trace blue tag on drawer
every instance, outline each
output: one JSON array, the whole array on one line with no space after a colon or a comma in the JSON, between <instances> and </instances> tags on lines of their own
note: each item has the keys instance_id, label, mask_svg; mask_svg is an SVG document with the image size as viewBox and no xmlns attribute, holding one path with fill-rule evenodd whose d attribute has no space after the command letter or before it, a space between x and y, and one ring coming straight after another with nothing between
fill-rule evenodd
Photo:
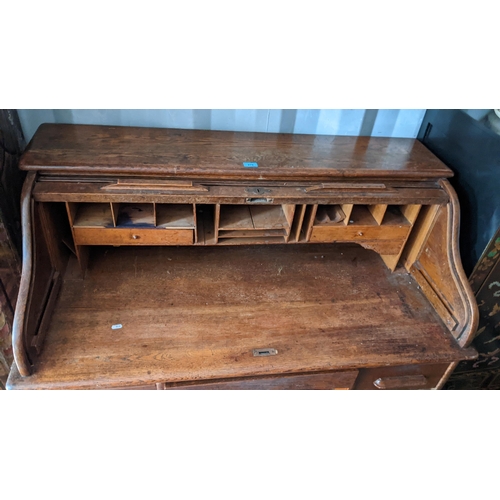
<instances>
[{"instance_id":1,"label":"blue tag on drawer","mask_svg":"<svg viewBox=\"0 0 500 500\"><path fill-rule=\"evenodd\" d=\"M256 162L243 162L243 166L247 168L254 168L258 167L258 163Z\"/></svg>"}]
</instances>

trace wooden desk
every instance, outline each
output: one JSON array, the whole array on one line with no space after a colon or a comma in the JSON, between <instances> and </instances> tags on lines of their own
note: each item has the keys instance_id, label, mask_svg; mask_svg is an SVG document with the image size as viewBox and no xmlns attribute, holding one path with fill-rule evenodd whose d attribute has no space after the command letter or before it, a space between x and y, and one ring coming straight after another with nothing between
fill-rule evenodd
<instances>
[{"instance_id":1,"label":"wooden desk","mask_svg":"<svg viewBox=\"0 0 500 500\"><path fill-rule=\"evenodd\" d=\"M457 250L459 216L456 196L445 178L453 174L419 142L413 140L61 125L42 125L21 160L21 168L29 171L23 194L24 252L23 274L14 327L15 360L7 385L12 389L134 388L157 389L363 389L440 388L459 359L473 359L477 353L468 347L477 324L477 307L463 272Z\"/></svg>"}]
</instances>

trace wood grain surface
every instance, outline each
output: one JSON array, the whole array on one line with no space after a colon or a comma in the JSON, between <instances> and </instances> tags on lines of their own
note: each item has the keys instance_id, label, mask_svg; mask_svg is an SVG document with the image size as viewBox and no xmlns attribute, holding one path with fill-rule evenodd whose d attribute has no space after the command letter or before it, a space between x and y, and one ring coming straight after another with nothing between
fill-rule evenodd
<instances>
[{"instance_id":1,"label":"wood grain surface","mask_svg":"<svg viewBox=\"0 0 500 500\"><path fill-rule=\"evenodd\" d=\"M407 272L390 273L378 255L354 245L317 244L300 246L268 245L249 247L151 247L93 248L85 281L80 278L73 265L69 265L42 352L31 377L22 378L12 372L9 382L11 388L89 388L149 385L153 383L177 382L353 369L392 364L443 363L475 356L474 352L460 348ZM254 348L277 348L279 355L266 357L253 357ZM114 324L121 324L123 328L112 330Z\"/></svg>"},{"instance_id":2,"label":"wood grain surface","mask_svg":"<svg viewBox=\"0 0 500 500\"><path fill-rule=\"evenodd\" d=\"M186 383L162 384L162 389L167 390L324 390L351 389L355 381L358 374L357 370L323 373L314 373L299 375L294 375L267 377L259 377L230 379L204 382Z\"/></svg>"},{"instance_id":3,"label":"wood grain surface","mask_svg":"<svg viewBox=\"0 0 500 500\"><path fill-rule=\"evenodd\" d=\"M453 176L452 171L420 143L413 139L258 133L104 126L52 124L43 124L38 129L20 163L20 169L54 173L123 174L157 176L174 175L178 178L193 176L222 179L313 179L331 181L336 178L360 178L434 179ZM243 162L258 162L258 168L244 168Z\"/></svg>"},{"instance_id":4,"label":"wood grain surface","mask_svg":"<svg viewBox=\"0 0 500 500\"><path fill-rule=\"evenodd\" d=\"M447 323L453 324L450 329L460 345L464 347L470 345L476 332L479 319L478 307L473 293L462 266L458 245L460 218L460 214L457 195L447 180L439 181L450 197L450 203L438 209L434 223L420 249L420 253L410 270L414 278L418 281L429 301L436 309Z\"/></svg>"}]
</instances>

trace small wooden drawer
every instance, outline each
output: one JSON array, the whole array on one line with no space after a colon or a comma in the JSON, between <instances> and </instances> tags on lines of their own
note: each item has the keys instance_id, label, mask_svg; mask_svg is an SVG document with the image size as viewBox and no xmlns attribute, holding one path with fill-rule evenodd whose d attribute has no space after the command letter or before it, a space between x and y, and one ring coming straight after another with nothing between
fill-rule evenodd
<instances>
[{"instance_id":1,"label":"small wooden drawer","mask_svg":"<svg viewBox=\"0 0 500 500\"><path fill-rule=\"evenodd\" d=\"M187 245L193 243L194 231L189 229L160 229L156 228L150 229L128 228L92 228L74 227L74 236L76 245Z\"/></svg>"},{"instance_id":2,"label":"small wooden drawer","mask_svg":"<svg viewBox=\"0 0 500 500\"><path fill-rule=\"evenodd\" d=\"M409 232L409 226L392 227L376 226L340 226L314 226L311 235L311 242L351 241L354 242L366 240L388 240L404 242Z\"/></svg>"},{"instance_id":3,"label":"small wooden drawer","mask_svg":"<svg viewBox=\"0 0 500 500\"><path fill-rule=\"evenodd\" d=\"M173 384L157 384L158 389L172 390L176 389L179 390L322 390L351 389L356 379L358 373L357 369L352 371L307 374L289 375L279 375L271 377L259 377L221 380L202 382L179 383Z\"/></svg>"},{"instance_id":4,"label":"small wooden drawer","mask_svg":"<svg viewBox=\"0 0 500 500\"><path fill-rule=\"evenodd\" d=\"M436 387L449 366L449 364L433 364L431 365L414 365L390 367L384 367L369 369L363 369L359 371L359 376L355 385L355 389L368 390L402 390L407 389L411 390L422 389L431 389Z\"/></svg>"}]
</instances>

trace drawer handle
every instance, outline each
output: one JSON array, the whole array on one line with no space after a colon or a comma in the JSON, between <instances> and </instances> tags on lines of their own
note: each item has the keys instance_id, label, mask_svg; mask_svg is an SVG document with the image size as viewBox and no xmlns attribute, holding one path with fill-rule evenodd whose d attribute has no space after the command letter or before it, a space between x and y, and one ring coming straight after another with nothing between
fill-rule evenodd
<instances>
[{"instance_id":1,"label":"drawer handle","mask_svg":"<svg viewBox=\"0 0 500 500\"><path fill-rule=\"evenodd\" d=\"M373 382L374 386L380 389L395 389L410 388L423 387L427 386L428 380L424 375L413 375L411 376L387 377L383 377L379 378Z\"/></svg>"},{"instance_id":2,"label":"drawer handle","mask_svg":"<svg viewBox=\"0 0 500 500\"><path fill-rule=\"evenodd\" d=\"M132 239L136 240L140 239L140 236L135 234L133 236L132 234Z\"/></svg>"}]
</instances>

